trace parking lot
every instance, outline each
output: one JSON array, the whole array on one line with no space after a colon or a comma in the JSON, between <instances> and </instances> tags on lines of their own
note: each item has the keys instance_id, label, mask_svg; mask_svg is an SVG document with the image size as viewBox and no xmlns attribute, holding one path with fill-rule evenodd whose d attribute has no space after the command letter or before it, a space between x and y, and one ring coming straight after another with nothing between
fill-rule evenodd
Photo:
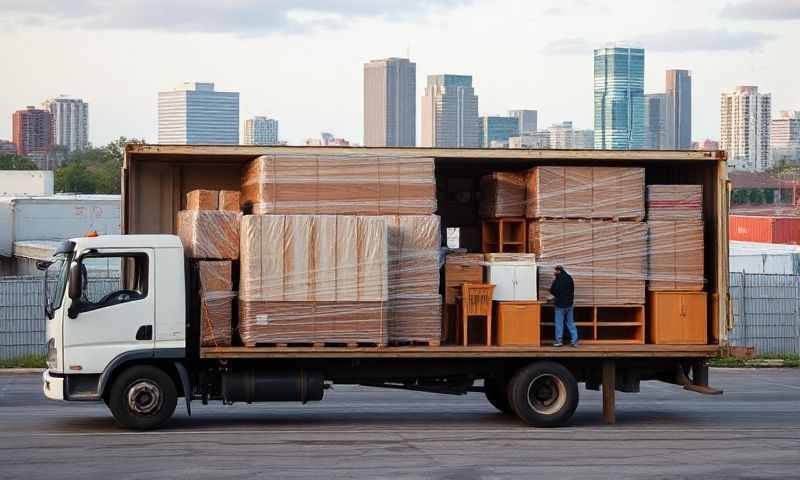
<instances>
[{"instance_id":1,"label":"parking lot","mask_svg":"<svg viewBox=\"0 0 800 480\"><path fill-rule=\"evenodd\" d=\"M118 429L104 405L50 402L42 398L38 375L0 375L0 478L190 478L429 478L601 478L639 476L682 476L698 478L796 478L800 459L800 369L727 370L716 369L711 372L711 384L726 391L722 396L703 396L657 382L644 383L640 394L618 394L617 426L602 425L600 393L581 389L581 403L570 427L557 429L533 429L495 411L479 393L453 396L342 386L327 391L325 400L316 404L202 405L196 401L190 418L181 402L169 427L155 432L137 433Z\"/></svg>"}]
</instances>

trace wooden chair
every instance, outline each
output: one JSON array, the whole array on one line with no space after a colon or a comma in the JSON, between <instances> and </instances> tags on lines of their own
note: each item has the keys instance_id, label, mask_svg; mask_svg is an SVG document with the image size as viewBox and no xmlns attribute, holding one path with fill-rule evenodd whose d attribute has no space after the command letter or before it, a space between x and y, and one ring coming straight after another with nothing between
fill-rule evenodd
<instances>
[{"instance_id":1,"label":"wooden chair","mask_svg":"<svg viewBox=\"0 0 800 480\"><path fill-rule=\"evenodd\" d=\"M463 345L467 347L469 334L468 321L470 316L482 316L486 318L486 345L490 346L492 343L491 335L492 329L492 305L493 291L496 285L490 284L468 284L466 283L461 285L461 296L457 297L458 311L458 328Z\"/></svg>"}]
</instances>

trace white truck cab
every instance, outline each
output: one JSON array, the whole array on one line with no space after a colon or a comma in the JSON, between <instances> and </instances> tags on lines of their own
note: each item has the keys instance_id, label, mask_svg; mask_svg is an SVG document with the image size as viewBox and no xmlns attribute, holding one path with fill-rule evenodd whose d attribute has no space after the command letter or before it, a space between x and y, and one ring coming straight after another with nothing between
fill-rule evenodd
<instances>
[{"instance_id":1,"label":"white truck cab","mask_svg":"<svg viewBox=\"0 0 800 480\"><path fill-rule=\"evenodd\" d=\"M56 251L51 262L42 262L39 267L45 269L47 327L47 369L43 375L44 394L50 399L67 400L108 400L106 393L111 386L117 367L127 362L149 359L171 359L178 361L184 358L186 313L184 269L184 250L178 237L173 235L109 235L77 238L65 242ZM140 388L142 398L131 401L152 402L156 393L146 385Z\"/></svg>"}]
</instances>

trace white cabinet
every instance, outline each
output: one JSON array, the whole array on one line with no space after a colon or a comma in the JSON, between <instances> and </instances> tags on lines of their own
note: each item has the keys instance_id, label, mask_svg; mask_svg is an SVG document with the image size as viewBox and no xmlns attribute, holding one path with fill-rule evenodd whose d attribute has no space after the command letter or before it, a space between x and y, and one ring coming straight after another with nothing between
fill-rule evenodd
<instances>
[{"instance_id":1,"label":"white cabinet","mask_svg":"<svg viewBox=\"0 0 800 480\"><path fill-rule=\"evenodd\" d=\"M537 301L536 266L535 262L493 262L487 264L486 268L487 282L495 285L493 300L500 301Z\"/></svg>"}]
</instances>

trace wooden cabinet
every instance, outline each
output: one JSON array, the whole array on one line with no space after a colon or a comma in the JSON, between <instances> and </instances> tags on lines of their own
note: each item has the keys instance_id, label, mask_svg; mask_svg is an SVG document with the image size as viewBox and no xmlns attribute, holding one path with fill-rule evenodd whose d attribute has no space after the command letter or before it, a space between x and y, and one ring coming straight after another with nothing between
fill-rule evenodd
<instances>
[{"instance_id":1,"label":"wooden cabinet","mask_svg":"<svg viewBox=\"0 0 800 480\"><path fill-rule=\"evenodd\" d=\"M536 266L535 262L512 262L493 262L488 264L486 268L486 282L495 285L494 299L500 301L537 301L536 274Z\"/></svg>"},{"instance_id":2,"label":"wooden cabinet","mask_svg":"<svg viewBox=\"0 0 800 480\"><path fill-rule=\"evenodd\" d=\"M649 311L648 328L648 342L654 344L704 344L708 343L707 320L707 294L703 292L663 292L650 292L648 296Z\"/></svg>"},{"instance_id":3,"label":"wooden cabinet","mask_svg":"<svg viewBox=\"0 0 800 480\"><path fill-rule=\"evenodd\" d=\"M540 310L541 306L540 302L520 301L503 301L494 303L495 312L494 319L494 331L493 336L495 345L502 346L517 345L540 346Z\"/></svg>"},{"instance_id":4,"label":"wooden cabinet","mask_svg":"<svg viewBox=\"0 0 800 480\"><path fill-rule=\"evenodd\" d=\"M485 253L524 253L526 250L526 243L527 235L525 218L503 218L499 219L487 219L482 222L482 251Z\"/></svg>"},{"instance_id":5,"label":"wooden cabinet","mask_svg":"<svg viewBox=\"0 0 800 480\"><path fill-rule=\"evenodd\" d=\"M444 296L443 331L442 340L447 343L453 343L457 341L456 336L455 322L457 317L456 306L456 299L461 293L461 285L465 283L476 284L483 283L483 254L461 253L463 254L453 254L445 256L444 278L445 292Z\"/></svg>"}]
</instances>

